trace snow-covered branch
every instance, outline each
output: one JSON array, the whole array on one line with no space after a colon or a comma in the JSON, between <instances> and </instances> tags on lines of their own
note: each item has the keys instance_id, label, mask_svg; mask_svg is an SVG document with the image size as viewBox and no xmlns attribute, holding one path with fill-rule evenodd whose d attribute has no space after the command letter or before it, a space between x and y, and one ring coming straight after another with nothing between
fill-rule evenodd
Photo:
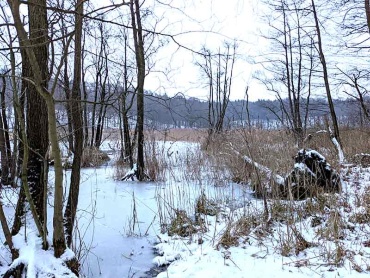
<instances>
[{"instance_id":1,"label":"snow-covered branch","mask_svg":"<svg viewBox=\"0 0 370 278\"><path fill-rule=\"evenodd\" d=\"M280 184L278 185L283 185L285 181L285 179L281 176L277 174L274 174L272 170L271 169L252 160L249 156L241 154L238 150L236 150L230 143L230 146L234 153L243 158L243 159L247 164L251 165L257 169L259 171L263 173L267 176L268 179L273 179L275 183Z\"/></svg>"}]
</instances>

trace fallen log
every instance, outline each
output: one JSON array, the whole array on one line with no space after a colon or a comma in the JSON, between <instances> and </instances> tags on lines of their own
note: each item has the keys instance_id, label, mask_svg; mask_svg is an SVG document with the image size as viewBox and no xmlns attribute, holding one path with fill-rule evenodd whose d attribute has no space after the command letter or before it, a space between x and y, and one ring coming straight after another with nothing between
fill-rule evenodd
<instances>
[{"instance_id":1,"label":"fallen log","mask_svg":"<svg viewBox=\"0 0 370 278\"><path fill-rule=\"evenodd\" d=\"M309 197L316 196L321 192L340 192L341 188L341 183L339 175L334 171L324 157L317 151L309 149L301 149L295 157L295 163L292 171L284 177L275 173L269 168L254 161L249 157L232 148L234 152L243 159L245 163L255 168L260 173L264 174L267 179L267 184L264 184L263 190L272 197L295 199L303 199Z\"/></svg>"}]
</instances>

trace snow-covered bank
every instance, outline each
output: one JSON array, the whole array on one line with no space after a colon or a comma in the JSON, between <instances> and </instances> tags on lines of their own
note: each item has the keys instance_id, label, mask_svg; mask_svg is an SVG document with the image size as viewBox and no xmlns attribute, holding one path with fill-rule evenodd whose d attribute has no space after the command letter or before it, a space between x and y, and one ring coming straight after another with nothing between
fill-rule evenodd
<instances>
[{"instance_id":1,"label":"snow-covered bank","mask_svg":"<svg viewBox=\"0 0 370 278\"><path fill-rule=\"evenodd\" d=\"M82 170L76 234L76 253L82 265L81 277L148 277L145 273L153 266L170 264L167 270L157 277L233 277L364 277L370 271L370 168L363 168L346 165L341 172L343 190L340 194L324 193L320 196L301 201L267 200L271 220L266 221L263 201L252 197L251 192L244 186L229 182L225 169L212 165L212 161L200 150L199 144L176 142L159 142L152 145L155 154L161 156L159 162L165 181L145 183L130 181L123 182L114 180L116 174L113 162L98 168L87 168ZM182 237L161 232L168 231L175 214L186 213L197 231L190 236ZM17 194L13 189L2 190L8 222L12 224ZM197 200L203 193L217 209L217 215L207 215L197 214ZM38 252L39 248L27 248L38 244L30 239L23 251L36 250L28 253L47 262L53 262L51 266L63 266L61 261L53 261L52 255ZM11 260L5 246L0 247L0 277ZM70 173L67 169L64 175L67 189ZM27 235L35 232L28 226ZM47 223L52 226L52 218ZM5 240L0 232L0 240ZM49 178L52 182L52 171Z\"/></svg>"},{"instance_id":2,"label":"snow-covered bank","mask_svg":"<svg viewBox=\"0 0 370 278\"><path fill-rule=\"evenodd\" d=\"M263 208L262 200L251 200L242 209L230 210L226 205L217 216L204 216L207 232L201 230L189 237L183 238L176 235L170 237L166 234L161 236L156 248L159 254L153 261L158 265L170 264L167 270L159 274L158 278L203 277L241 277L364 277L369 275L370 267L370 213L370 168L348 167L342 170L344 192L340 194L325 194L321 197L303 201L269 201L270 212L272 216L270 224L263 225ZM229 242L235 240L229 249L221 243L225 234L230 235ZM240 234L240 228L245 230Z\"/></svg>"}]
</instances>

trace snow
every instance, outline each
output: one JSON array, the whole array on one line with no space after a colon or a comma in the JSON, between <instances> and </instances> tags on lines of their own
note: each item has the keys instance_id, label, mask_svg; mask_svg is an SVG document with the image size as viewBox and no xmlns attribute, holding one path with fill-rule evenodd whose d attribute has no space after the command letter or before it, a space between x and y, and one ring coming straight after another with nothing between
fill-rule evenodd
<instances>
[{"instance_id":1,"label":"snow","mask_svg":"<svg viewBox=\"0 0 370 278\"><path fill-rule=\"evenodd\" d=\"M68 268L65 264L65 259L71 258L71 251L67 249L67 252L59 259L54 257L53 250L49 250L45 251L41 248L42 243L40 238L38 238L32 231L27 234L27 241L24 240L24 235L19 234L13 237L14 244L15 248L19 249L19 258L13 261L9 268L14 268L21 264L27 265L27 278L46 277L52 272L56 277L76 277Z\"/></svg>"},{"instance_id":2,"label":"snow","mask_svg":"<svg viewBox=\"0 0 370 278\"><path fill-rule=\"evenodd\" d=\"M303 149L298 152L300 153L304 153L309 157L318 157L322 162L326 162L326 161L325 157L315 150L309 149L310 150L306 149Z\"/></svg>"},{"instance_id":3,"label":"snow","mask_svg":"<svg viewBox=\"0 0 370 278\"><path fill-rule=\"evenodd\" d=\"M333 134L333 133L330 127L329 126L329 131L331 135L330 138L331 136L331 141L332 141L337 150L338 154L339 163L342 164L345 162L345 159L343 151L337 139Z\"/></svg>"},{"instance_id":4,"label":"snow","mask_svg":"<svg viewBox=\"0 0 370 278\"><path fill-rule=\"evenodd\" d=\"M285 220L273 222L268 229L258 226L239 238L238 245L227 249L218 245L221 236L225 231L228 225L233 225L241 216L246 215L245 208L249 207L250 211L259 217L263 209L262 200L251 200L242 208L231 211L225 205L224 212L224 221L220 221L218 217L206 216L208 232L199 232L188 238L182 238L175 236L162 235L158 243L155 247L159 255L152 261L158 265L170 264L167 270L158 275L159 278L172 277L309 277L363 277L368 276L370 261L370 246L368 236L370 232L369 219L364 223L352 223L350 218L357 214L367 214L368 208L358 204L359 200L370 188L370 168L351 167L343 169L341 174L344 179L344 189L342 195L336 194L326 196L325 198L333 198L334 207L325 207L323 215L313 215L309 217L300 219L293 225L287 224ZM312 245L301 251L292 249L287 255L282 253L282 243L289 245L299 238L293 234L298 231L301 236ZM299 217L294 213L302 206L306 205L310 200L303 201L279 201L278 204L292 206L291 212L287 212L287 216ZM312 225L314 219L322 219L321 223L314 227ZM319 205L321 201L313 199L311 206ZM270 209L275 201L270 200ZM299 164L294 166L301 168L306 168ZM203 243L199 244L200 237Z\"/></svg>"},{"instance_id":5,"label":"snow","mask_svg":"<svg viewBox=\"0 0 370 278\"><path fill-rule=\"evenodd\" d=\"M79 208L77 218L81 239L84 243L82 247L83 259L83 274L87 277L126 277L128 273L139 275L151 267L151 260L153 256L151 246L155 232L150 226L155 216L156 205L154 199L156 184L113 181L114 172L112 166L95 169L84 169L82 175L83 181L80 190ZM133 223L133 207L134 201L137 212L137 222ZM144 236L147 229L150 235Z\"/></svg>"},{"instance_id":6,"label":"snow","mask_svg":"<svg viewBox=\"0 0 370 278\"><path fill-rule=\"evenodd\" d=\"M57 277L74 277L66 267L64 262L76 254L82 264L81 277L145 277L145 271L155 266L170 265L157 277L216 277L234 278L253 277L368 277L370 262L370 219L362 221L362 217L369 214L370 200L370 168L353 167L349 165L342 168L343 192L339 194L324 194L320 197L301 201L268 200L270 220L265 221L263 200L253 198L249 190L239 185L225 182L224 186L218 187L211 178L209 164L199 168L195 163L201 152L199 144L180 142L155 142L155 148L165 161L167 182L147 183L114 181L114 167L110 165L94 169L82 169L80 192L74 248L66 250L60 259L54 258L52 250L42 251L40 239L35 236L36 229L31 224L17 236L13 237L14 243L21 250L19 259L13 262L13 267L22 262L28 265L28 277L46 277L51 272ZM189 237L171 236L162 232L162 224L169 223L174 209L185 210L192 219L195 213L195 201L202 193L219 205L217 216L201 215L205 227ZM10 225L13 220L17 192L10 188L1 191L1 198ZM0 251L0 277L11 262L9 251L1 244ZM236 236L236 241L228 247L220 244L227 231ZM299 235L311 245L299 250ZM64 177L67 188L70 174L67 169ZM306 170L306 166L296 162L295 168ZM321 211L307 212L311 208L321 207ZM48 224L51 231L52 221L50 216ZM0 240L4 242L4 235L0 232ZM301 212L309 213L302 217ZM237 224L244 223L246 227Z\"/></svg>"},{"instance_id":7,"label":"snow","mask_svg":"<svg viewBox=\"0 0 370 278\"><path fill-rule=\"evenodd\" d=\"M312 177L316 177L316 174L311 171L307 166L307 165L301 162L299 163L295 163L294 165L294 169L296 169L304 173L304 172L308 172Z\"/></svg>"}]
</instances>

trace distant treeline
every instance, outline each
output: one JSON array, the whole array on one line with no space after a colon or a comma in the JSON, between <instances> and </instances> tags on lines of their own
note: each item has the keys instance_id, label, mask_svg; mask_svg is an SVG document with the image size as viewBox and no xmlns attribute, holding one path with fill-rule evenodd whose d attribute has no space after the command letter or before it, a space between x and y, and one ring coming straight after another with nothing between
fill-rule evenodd
<instances>
[{"instance_id":1,"label":"distant treeline","mask_svg":"<svg viewBox=\"0 0 370 278\"><path fill-rule=\"evenodd\" d=\"M174 97L159 95L147 92L145 100L145 108L146 122L149 127L158 128L208 128L208 102L193 97L189 98L182 95L178 95ZM283 126L283 123L287 121L287 117L283 112L281 101L275 100L260 100L253 102L248 102L245 100L236 100L229 103L225 119L225 128L250 125L257 126L264 128L274 128ZM364 124L362 114L361 108L355 99L338 99L334 101L337 114L339 120L342 125L357 126ZM325 99L311 99L308 108L308 117L307 124L311 126L317 123L322 123L325 116L329 114L328 107ZM115 118L117 116L115 110L108 109L107 117ZM307 109L303 103L301 108L303 119ZM134 104L130 113L132 116L136 115L136 105ZM288 108L287 99L284 104Z\"/></svg>"},{"instance_id":2,"label":"distant treeline","mask_svg":"<svg viewBox=\"0 0 370 278\"><path fill-rule=\"evenodd\" d=\"M147 91L145 97L145 121L148 128L207 128L209 123L208 118L208 101L199 99L192 97L185 97L182 93L172 97L165 95L158 95L152 92ZM238 100L230 101L226 113L224 124L224 128L252 125L252 126L264 128L271 128L282 127L287 120L287 116L283 112L282 106L288 107L288 100L283 100L283 104L278 100L261 100L250 102L244 100ZM119 115L122 110L121 103L122 89L119 88L108 92L106 97L103 101L99 98L101 93L99 90L97 100L94 99L95 91L92 84L88 84L85 88L87 89L85 102L87 101L86 107L88 116L88 126L92 124L91 114L93 103L105 106L106 111L104 121L106 126L119 127ZM352 98L334 100L335 107L338 118L341 125L356 126L368 125L362 114L362 111L358 101ZM308 126L323 122L324 117L329 114L328 106L325 98L317 98L311 99L308 108ZM60 116L58 120L61 124L66 122L66 110L65 94L62 85L56 89L57 108ZM134 93L127 93L127 99L133 98L133 103L128 113L130 119L130 123L134 126L136 113L136 99ZM12 105L11 86L7 79L6 104L8 107ZM304 120L307 109L305 105L306 100L302 99L301 113ZM370 97L365 101L370 102ZM12 118L11 111L9 117Z\"/></svg>"}]
</instances>

